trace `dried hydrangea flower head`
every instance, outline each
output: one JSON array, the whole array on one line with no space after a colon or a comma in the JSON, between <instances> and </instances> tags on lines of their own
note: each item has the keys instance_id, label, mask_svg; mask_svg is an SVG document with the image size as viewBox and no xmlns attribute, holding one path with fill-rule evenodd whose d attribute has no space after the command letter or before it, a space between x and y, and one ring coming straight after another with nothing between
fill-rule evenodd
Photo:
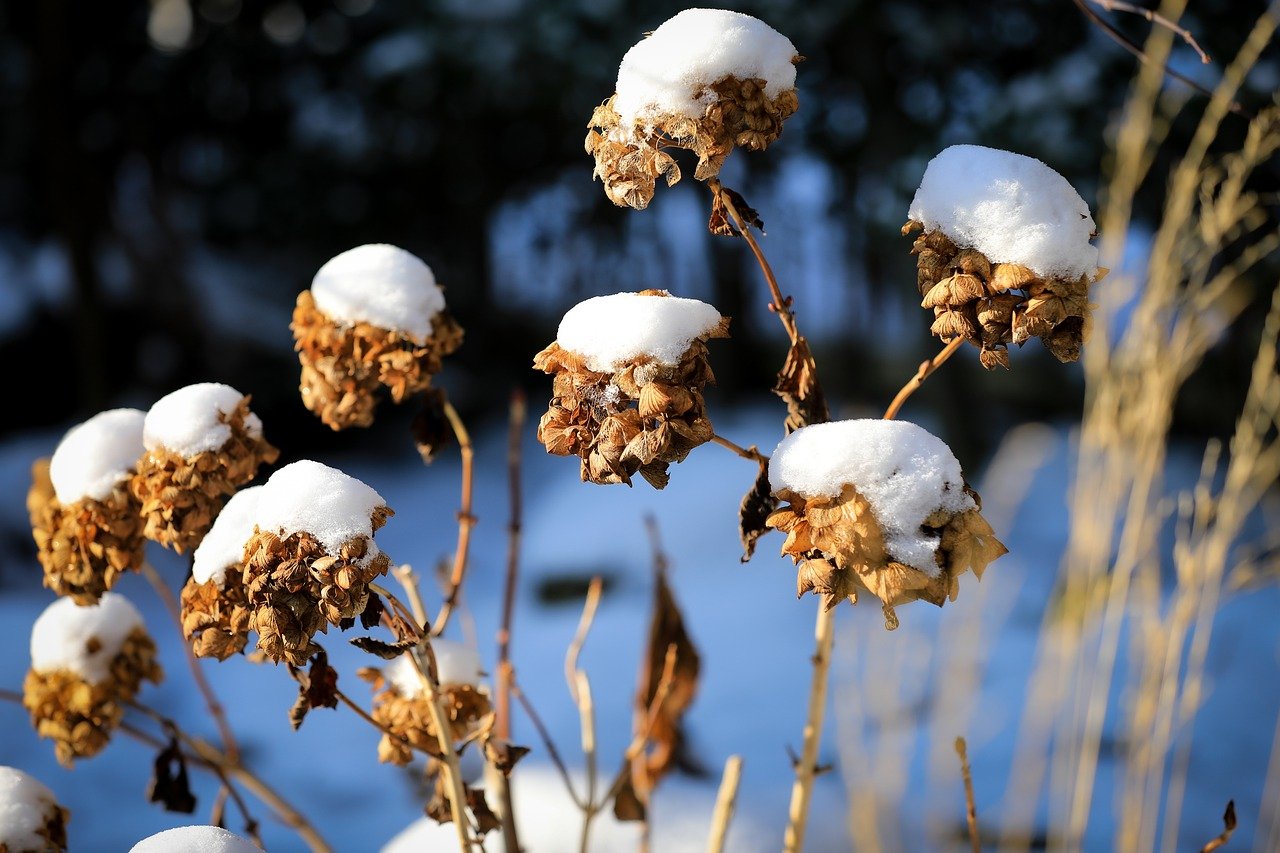
<instances>
[{"instance_id":1,"label":"dried hydrangea flower head","mask_svg":"<svg viewBox=\"0 0 1280 853\"><path fill-rule=\"evenodd\" d=\"M319 648L313 641L314 635L362 614L368 602L369 584L389 570L390 560L378 547L372 537L393 513L376 491L351 475L311 460L301 460L279 468L262 486L252 518L254 529L244 547L243 582L246 604L251 611L249 627L258 634L258 648L269 660L302 666Z\"/></svg>"},{"instance_id":2,"label":"dried hydrangea flower head","mask_svg":"<svg viewBox=\"0 0 1280 853\"><path fill-rule=\"evenodd\" d=\"M946 148L929 163L911 205L903 235L919 230L911 251L918 256L918 281L923 307L934 310L932 332L945 342L961 337L979 348L983 367L1008 366L1008 343L1021 345L1034 336L1061 362L1077 361L1091 322L1090 286L1107 272L1098 266L1098 249L1089 242L1095 235L1095 225L1087 204L1064 177L1037 159L1014 153L969 144Z\"/></svg>"},{"instance_id":3,"label":"dried hydrangea flower head","mask_svg":"<svg viewBox=\"0 0 1280 853\"><path fill-rule=\"evenodd\" d=\"M590 298L570 309L560 322L556 341L536 355L532 366L554 376L553 397L539 424L538 437L550 454L580 456L582 480L601 484L628 483L638 471L653 487L662 489L668 481L668 463L682 461L694 447L711 439L714 430L704 411L703 387L715 380L707 358L706 340L728 336L728 320L713 307L697 300L670 296L666 291L648 290Z\"/></svg>"},{"instance_id":4,"label":"dried hydrangea flower head","mask_svg":"<svg viewBox=\"0 0 1280 853\"><path fill-rule=\"evenodd\" d=\"M828 610L846 598L856 603L859 587L882 600L888 626L897 627L893 607L919 598L939 606L957 597L960 575L971 569L979 579L989 562L1007 552L980 513L980 497L964 482L959 463L944 442L920 427L907 422L864 419L832 422L802 427L782 440L769 461L769 479L773 494L788 505L772 513L765 523L788 534L781 550L799 565L798 596L811 591L824 597Z\"/></svg>"},{"instance_id":5,"label":"dried hydrangea flower head","mask_svg":"<svg viewBox=\"0 0 1280 853\"><path fill-rule=\"evenodd\" d=\"M440 752L428 701L425 696L420 674L411 656L407 653L399 656L384 670L369 667L361 673L373 682L376 692L371 716L386 730L402 740L384 734L378 746L379 761L402 765L412 760L412 751L403 740L437 757ZM489 694L481 683L485 675L479 655L471 646L434 637L430 642L436 663L440 694L454 740L460 740L467 736L491 710Z\"/></svg>"},{"instance_id":6,"label":"dried hydrangea flower head","mask_svg":"<svg viewBox=\"0 0 1280 853\"><path fill-rule=\"evenodd\" d=\"M0 766L0 851L7 853L45 853L49 851L65 851L67 847L66 828L69 812L58 803L52 791L37 779L14 767Z\"/></svg>"},{"instance_id":7,"label":"dried hydrangea flower head","mask_svg":"<svg viewBox=\"0 0 1280 853\"><path fill-rule=\"evenodd\" d=\"M33 464L33 481L26 501L46 587L83 605L93 604L124 572L138 569L143 562L145 540L138 506L129 489L129 482L144 451L143 436L144 412L125 408L105 411L72 428L63 436L51 457Z\"/></svg>"},{"instance_id":8,"label":"dried hydrangea flower head","mask_svg":"<svg viewBox=\"0 0 1280 853\"><path fill-rule=\"evenodd\" d=\"M326 262L315 275L311 287L298 295L291 326L301 365L300 391L304 405L334 430L372 424L382 385L397 404L429 387L433 376L441 371L443 358L461 346L463 331L446 310L444 295L429 266L410 252L389 244L367 244L345 251Z\"/></svg>"},{"instance_id":9,"label":"dried hydrangea flower head","mask_svg":"<svg viewBox=\"0 0 1280 853\"><path fill-rule=\"evenodd\" d=\"M239 491L230 498L193 554L192 573L181 593L181 620L183 633L197 656L223 660L242 651L247 643L252 613L245 594L243 574L245 545L254 534L258 500L264 486L252 486Z\"/></svg>"},{"instance_id":10,"label":"dried hydrangea flower head","mask_svg":"<svg viewBox=\"0 0 1280 853\"><path fill-rule=\"evenodd\" d=\"M146 414L143 439L146 451L131 482L131 491L140 503L145 537L182 553L198 545L228 498L241 486L254 478L260 465L274 463L280 452L263 437L261 420L249 410L250 398L229 386L217 383L198 383L181 388L156 401Z\"/></svg>"},{"instance_id":11,"label":"dried hydrangea flower head","mask_svg":"<svg viewBox=\"0 0 1280 853\"><path fill-rule=\"evenodd\" d=\"M32 628L30 648L31 664L24 682L23 702L39 735L54 740L57 760L69 768L75 758L88 758L100 752L123 717L124 705L136 696L143 680L159 683L163 674L156 660L156 647L146 631L140 614L124 596L108 592L95 605L79 606L69 598L60 598L43 611Z\"/></svg>"},{"instance_id":12,"label":"dried hydrangea flower head","mask_svg":"<svg viewBox=\"0 0 1280 853\"><path fill-rule=\"evenodd\" d=\"M145 838L130 848L129 853L263 853L261 848L240 836L220 827L208 825L193 825L168 829Z\"/></svg>"},{"instance_id":13,"label":"dried hydrangea flower head","mask_svg":"<svg viewBox=\"0 0 1280 853\"><path fill-rule=\"evenodd\" d=\"M617 205L643 210L651 200L660 176L670 186L681 180L680 168L664 148L679 147L693 151L699 157L694 177L699 181L715 177L734 146L761 151L781 135L783 121L798 109L795 65L801 58L790 40L758 19L730 10L693 8L678 13L628 50L619 67L615 93L592 114L584 148L596 159L594 175L602 180L607 197Z\"/></svg>"}]
</instances>

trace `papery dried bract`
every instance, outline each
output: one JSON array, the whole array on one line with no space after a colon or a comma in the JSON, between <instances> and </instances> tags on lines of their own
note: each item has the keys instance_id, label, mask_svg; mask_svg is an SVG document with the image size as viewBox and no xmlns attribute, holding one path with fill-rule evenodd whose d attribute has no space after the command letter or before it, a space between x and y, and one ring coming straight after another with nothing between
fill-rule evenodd
<instances>
[{"instance_id":1,"label":"papery dried bract","mask_svg":"<svg viewBox=\"0 0 1280 853\"><path fill-rule=\"evenodd\" d=\"M252 613L244 589L241 571L237 568L227 570L225 582L220 585L214 579L200 584L193 578L188 579L181 592L181 625L184 636L197 657L211 657L221 661L243 651L247 643L252 621Z\"/></svg>"}]
</instances>

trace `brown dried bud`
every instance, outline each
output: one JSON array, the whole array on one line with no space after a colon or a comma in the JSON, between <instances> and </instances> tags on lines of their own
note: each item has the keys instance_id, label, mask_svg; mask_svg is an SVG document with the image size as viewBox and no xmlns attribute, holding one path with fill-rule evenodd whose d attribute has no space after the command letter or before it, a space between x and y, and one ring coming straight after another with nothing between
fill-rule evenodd
<instances>
[{"instance_id":1,"label":"brown dried bud","mask_svg":"<svg viewBox=\"0 0 1280 853\"><path fill-rule=\"evenodd\" d=\"M417 670L406 654L398 659L393 667L404 667L401 677L385 677L379 670L374 684L378 692L374 697L371 715L386 731L378 746L379 761L401 765L410 763L414 748L437 758L442 755L432 717L429 701L421 688L409 687L405 673ZM439 686L439 693L451 737L456 741L466 737L478 728L492 709L490 698L486 690L479 686L467 684L445 684Z\"/></svg>"},{"instance_id":2,"label":"brown dried bud","mask_svg":"<svg viewBox=\"0 0 1280 853\"><path fill-rule=\"evenodd\" d=\"M247 644L252 618L239 571L228 571L225 581L220 586L215 579L200 584L193 578L188 579L181 593L181 625L184 636L191 644L193 653L198 657L212 657L220 661L242 652Z\"/></svg>"}]
</instances>

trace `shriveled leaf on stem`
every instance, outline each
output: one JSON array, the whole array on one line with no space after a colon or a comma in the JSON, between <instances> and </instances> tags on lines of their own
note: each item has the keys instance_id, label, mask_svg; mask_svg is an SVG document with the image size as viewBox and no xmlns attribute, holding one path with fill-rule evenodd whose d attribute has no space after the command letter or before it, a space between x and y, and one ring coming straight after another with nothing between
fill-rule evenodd
<instances>
[{"instance_id":1,"label":"shriveled leaf on stem","mask_svg":"<svg viewBox=\"0 0 1280 853\"><path fill-rule=\"evenodd\" d=\"M389 643L370 637L358 637L350 640L351 644L364 651L386 660L392 660L414 646L416 641L412 639L403 639L393 643Z\"/></svg>"},{"instance_id":2,"label":"shriveled leaf on stem","mask_svg":"<svg viewBox=\"0 0 1280 853\"><path fill-rule=\"evenodd\" d=\"M424 463L429 464L434 461L439 452L455 440L455 435L444 409L445 396L442 390L435 388L428 388L422 397L422 406L411 423L411 432L416 446Z\"/></svg>"},{"instance_id":3,"label":"shriveled leaf on stem","mask_svg":"<svg viewBox=\"0 0 1280 853\"><path fill-rule=\"evenodd\" d=\"M338 704L337 689L338 672L329 665L326 652L320 651L312 659L309 672L304 675L301 670L290 666L290 672L300 685L299 694L289 713L290 722L293 729L298 729L311 709L323 707L336 708Z\"/></svg>"},{"instance_id":4,"label":"shriveled leaf on stem","mask_svg":"<svg viewBox=\"0 0 1280 853\"><path fill-rule=\"evenodd\" d=\"M799 336L790 348L773 390L787 405L789 411L784 425L788 433L807 425L827 421L829 417L826 401L817 379L816 363L806 339Z\"/></svg>"},{"instance_id":5,"label":"shriveled leaf on stem","mask_svg":"<svg viewBox=\"0 0 1280 853\"><path fill-rule=\"evenodd\" d=\"M1200 853L1211 853L1225 845L1233 834L1237 826L1237 819L1234 804L1234 800L1230 800L1227 805L1223 816L1224 830L1220 835L1211 840L1201 848Z\"/></svg>"},{"instance_id":6,"label":"shriveled leaf on stem","mask_svg":"<svg viewBox=\"0 0 1280 853\"><path fill-rule=\"evenodd\" d=\"M757 540L769 530L765 520L777 509L778 502L771 492L767 462L759 464L759 471L751 489L745 494L740 504L739 513L740 536L743 548L742 562L748 562L753 556Z\"/></svg>"},{"instance_id":7,"label":"shriveled leaf on stem","mask_svg":"<svg viewBox=\"0 0 1280 853\"><path fill-rule=\"evenodd\" d=\"M646 724L662 684L669 649L674 648L675 661L665 695L656 709L648 735L649 744L642 764L632 776L642 800L674 765L690 766L695 764L688 756L682 717L695 698L700 670L700 656L686 629L684 619L663 571L655 574L653 607L637 702L639 726Z\"/></svg>"},{"instance_id":8,"label":"shriveled leaf on stem","mask_svg":"<svg viewBox=\"0 0 1280 853\"><path fill-rule=\"evenodd\" d=\"M738 236L740 233L736 227L725 203L724 195L728 197L734 208L747 226L754 227L763 234L765 233L764 224L758 212L748 204L741 194L720 184L719 191L712 194L712 208L708 226L710 233L719 236Z\"/></svg>"},{"instance_id":9,"label":"shriveled leaf on stem","mask_svg":"<svg viewBox=\"0 0 1280 853\"><path fill-rule=\"evenodd\" d=\"M190 787L186 762L175 736L171 737L167 746L157 754L153 766L153 774L148 786L147 795L149 801L162 804L166 811L189 814L195 811L196 799Z\"/></svg>"}]
</instances>

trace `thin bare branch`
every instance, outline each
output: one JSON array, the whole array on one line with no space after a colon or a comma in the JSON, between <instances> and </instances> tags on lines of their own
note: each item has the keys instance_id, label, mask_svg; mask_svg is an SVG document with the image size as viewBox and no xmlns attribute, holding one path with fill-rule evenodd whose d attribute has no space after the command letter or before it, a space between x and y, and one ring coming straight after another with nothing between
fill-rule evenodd
<instances>
[{"instance_id":1,"label":"thin bare branch","mask_svg":"<svg viewBox=\"0 0 1280 853\"><path fill-rule=\"evenodd\" d=\"M1149 22L1167 29L1179 37L1196 52L1203 64L1209 64L1211 59L1189 31L1155 11L1120 0L1091 0L1089 1L1109 12L1115 11L1133 14L1144 18Z\"/></svg>"},{"instance_id":2,"label":"thin bare branch","mask_svg":"<svg viewBox=\"0 0 1280 853\"><path fill-rule=\"evenodd\" d=\"M745 448L717 434L713 434L711 441L732 451L740 457L760 463L767 464L769 457L759 452L757 448L753 445L751 447Z\"/></svg>"},{"instance_id":3,"label":"thin bare branch","mask_svg":"<svg viewBox=\"0 0 1280 853\"><path fill-rule=\"evenodd\" d=\"M732 755L726 761L717 795L707 847L707 853L724 853L728 830L735 808L743 761L740 755Z\"/></svg>"},{"instance_id":4,"label":"thin bare branch","mask_svg":"<svg viewBox=\"0 0 1280 853\"><path fill-rule=\"evenodd\" d=\"M452 571L447 592L433 627L433 635L440 636L445 628L460 596L468 563L469 547L472 530L477 520L472 513L472 494L474 459L474 450L469 434L455 408L446 398L442 402L443 411L449 421L458 441L462 464L462 476L460 506L458 517L458 534Z\"/></svg>"},{"instance_id":5,"label":"thin bare branch","mask_svg":"<svg viewBox=\"0 0 1280 853\"><path fill-rule=\"evenodd\" d=\"M964 788L966 808L966 822L973 853L981 853L981 844L977 818L976 803L970 766L967 753L967 745L964 737L957 737L954 745L961 764L961 771Z\"/></svg>"}]
</instances>

